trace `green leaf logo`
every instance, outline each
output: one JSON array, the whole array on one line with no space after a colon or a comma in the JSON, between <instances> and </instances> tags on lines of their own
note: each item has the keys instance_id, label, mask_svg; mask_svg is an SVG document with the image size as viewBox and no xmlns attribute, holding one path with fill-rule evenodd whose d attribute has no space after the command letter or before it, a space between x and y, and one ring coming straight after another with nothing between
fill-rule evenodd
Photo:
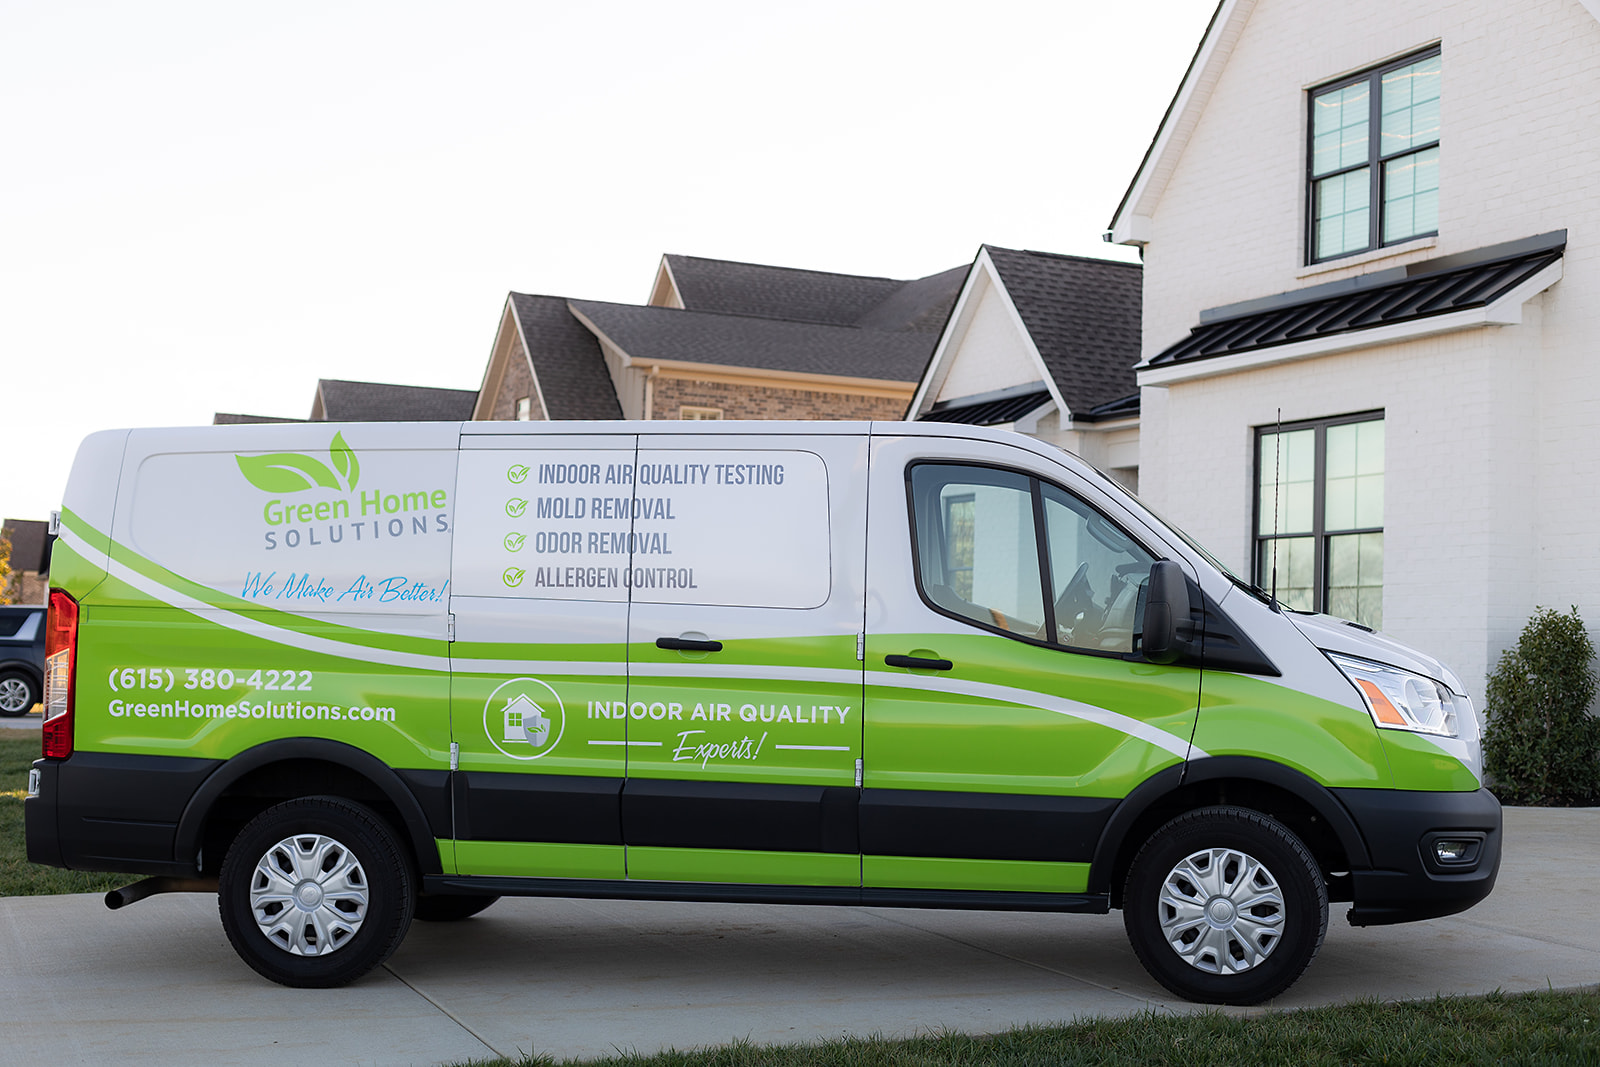
<instances>
[{"instance_id":1,"label":"green leaf logo","mask_svg":"<svg viewBox=\"0 0 1600 1067\"><path fill-rule=\"evenodd\" d=\"M335 470L344 477L347 489L353 491L358 483L360 468L355 452L346 444L341 433L336 433L330 445L330 459Z\"/></svg>"},{"instance_id":2,"label":"green leaf logo","mask_svg":"<svg viewBox=\"0 0 1600 1067\"><path fill-rule=\"evenodd\" d=\"M247 481L259 489L274 493L291 493L318 487L349 491L355 490L359 477L360 466L355 453L344 440L341 433L335 433L330 446L328 464L309 454L286 452L261 455L235 455L236 462Z\"/></svg>"},{"instance_id":3,"label":"green leaf logo","mask_svg":"<svg viewBox=\"0 0 1600 1067\"><path fill-rule=\"evenodd\" d=\"M503 542L506 549L511 552L516 552L521 550L526 539L526 535L522 533L514 532L506 535Z\"/></svg>"},{"instance_id":4,"label":"green leaf logo","mask_svg":"<svg viewBox=\"0 0 1600 1067\"><path fill-rule=\"evenodd\" d=\"M297 453L274 453L256 456L235 456L239 468L249 482L258 488L272 493L290 493L321 486L337 490L342 488L335 474L325 465L313 457Z\"/></svg>"},{"instance_id":5,"label":"green leaf logo","mask_svg":"<svg viewBox=\"0 0 1600 1067\"><path fill-rule=\"evenodd\" d=\"M525 571L523 568L513 567L507 567L502 574L502 580L507 587L514 588L518 587L524 579Z\"/></svg>"},{"instance_id":6,"label":"green leaf logo","mask_svg":"<svg viewBox=\"0 0 1600 1067\"><path fill-rule=\"evenodd\" d=\"M509 468L507 472L507 477L509 481L515 484L520 484L524 482L530 472L530 468L525 465L517 464Z\"/></svg>"},{"instance_id":7,"label":"green leaf logo","mask_svg":"<svg viewBox=\"0 0 1600 1067\"><path fill-rule=\"evenodd\" d=\"M528 502L526 499L514 498L505 503L505 511L507 515L513 518L518 518L522 516L526 509Z\"/></svg>"}]
</instances>

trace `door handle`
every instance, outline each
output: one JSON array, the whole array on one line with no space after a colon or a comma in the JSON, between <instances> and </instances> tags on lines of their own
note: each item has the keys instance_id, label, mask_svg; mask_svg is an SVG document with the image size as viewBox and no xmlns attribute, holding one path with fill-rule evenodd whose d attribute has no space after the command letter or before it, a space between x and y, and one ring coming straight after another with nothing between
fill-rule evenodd
<instances>
[{"instance_id":1,"label":"door handle","mask_svg":"<svg viewBox=\"0 0 1600 1067\"><path fill-rule=\"evenodd\" d=\"M723 643L715 640L701 640L673 637L658 637L655 643L657 647L666 650L712 652L720 652L723 648Z\"/></svg>"},{"instance_id":2,"label":"door handle","mask_svg":"<svg viewBox=\"0 0 1600 1067\"><path fill-rule=\"evenodd\" d=\"M885 656L885 663L890 666L917 669L926 669L946 671L954 668L953 662L947 659L892 654Z\"/></svg>"}]
</instances>

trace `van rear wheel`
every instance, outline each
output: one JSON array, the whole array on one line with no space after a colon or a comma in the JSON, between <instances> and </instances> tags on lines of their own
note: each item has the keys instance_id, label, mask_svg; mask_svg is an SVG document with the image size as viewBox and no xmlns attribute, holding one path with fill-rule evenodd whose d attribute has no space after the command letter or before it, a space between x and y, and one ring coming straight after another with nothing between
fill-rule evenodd
<instances>
[{"instance_id":1,"label":"van rear wheel","mask_svg":"<svg viewBox=\"0 0 1600 1067\"><path fill-rule=\"evenodd\" d=\"M1166 988L1192 1001L1239 1005L1257 1004L1283 993L1301 976L1320 948L1327 929L1327 889L1315 859L1301 841L1281 823L1261 813L1237 807L1209 807L1181 815L1160 828L1141 849L1130 868L1123 899L1125 927L1137 956L1150 974Z\"/></svg>"},{"instance_id":2,"label":"van rear wheel","mask_svg":"<svg viewBox=\"0 0 1600 1067\"><path fill-rule=\"evenodd\" d=\"M364 806L337 797L308 797L281 803L260 814L242 830L226 853L219 879L219 911L224 928L236 952L254 970L273 981L292 987L326 988L347 984L371 971L391 955L407 933L415 905L415 879L405 853L385 821Z\"/></svg>"}]
</instances>

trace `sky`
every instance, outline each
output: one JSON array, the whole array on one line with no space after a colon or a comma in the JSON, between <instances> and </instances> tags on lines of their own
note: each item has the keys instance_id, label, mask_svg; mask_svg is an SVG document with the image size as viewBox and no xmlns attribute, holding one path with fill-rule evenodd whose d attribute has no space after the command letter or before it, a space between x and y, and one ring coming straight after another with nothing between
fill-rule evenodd
<instances>
[{"instance_id":1,"label":"sky","mask_svg":"<svg viewBox=\"0 0 1600 1067\"><path fill-rule=\"evenodd\" d=\"M217 411L306 418L320 377L477 389L508 290L643 304L664 252L911 279L970 262L981 243L1128 260L1135 254L1100 239L1178 85L1215 5L1207 0L946 3L942 0L819 0L795 6L709 0L418 4L406 0L262 4L0 1L0 366L8 444L0 471L0 516L41 519L59 505L77 442L98 428L209 424Z\"/></svg>"}]
</instances>

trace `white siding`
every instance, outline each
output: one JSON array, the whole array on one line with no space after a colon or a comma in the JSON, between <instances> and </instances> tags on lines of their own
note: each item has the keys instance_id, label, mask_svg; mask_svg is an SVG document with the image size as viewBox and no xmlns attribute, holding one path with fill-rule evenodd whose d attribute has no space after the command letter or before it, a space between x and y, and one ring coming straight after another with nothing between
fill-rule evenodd
<instances>
[{"instance_id":1,"label":"white siding","mask_svg":"<svg viewBox=\"0 0 1600 1067\"><path fill-rule=\"evenodd\" d=\"M1484 676L1536 606L1578 606L1593 629L1600 625L1600 442L1600 247L1590 235L1600 233L1600 126L1600 24L1575 0L1426 0L1402 6L1359 0L1333 8L1259 0L1155 212L1145 260L1144 349L1147 358L1185 336L1203 309L1565 228L1569 233L1564 279L1525 307L1522 325L1486 328L1143 391L1141 490L1150 503L1247 574L1250 554L1253 427L1272 423L1280 406L1284 422L1382 408L1387 418L1384 617L1387 632L1445 658L1480 699ZM1303 266L1306 87L1441 41L1444 74L1439 237L1413 250L1317 271Z\"/></svg>"},{"instance_id":2,"label":"white siding","mask_svg":"<svg viewBox=\"0 0 1600 1067\"><path fill-rule=\"evenodd\" d=\"M951 363L935 400L952 400L1042 380L1043 370L1029 350L1029 342L1005 298L985 279L975 307L955 350L947 356Z\"/></svg>"}]
</instances>

